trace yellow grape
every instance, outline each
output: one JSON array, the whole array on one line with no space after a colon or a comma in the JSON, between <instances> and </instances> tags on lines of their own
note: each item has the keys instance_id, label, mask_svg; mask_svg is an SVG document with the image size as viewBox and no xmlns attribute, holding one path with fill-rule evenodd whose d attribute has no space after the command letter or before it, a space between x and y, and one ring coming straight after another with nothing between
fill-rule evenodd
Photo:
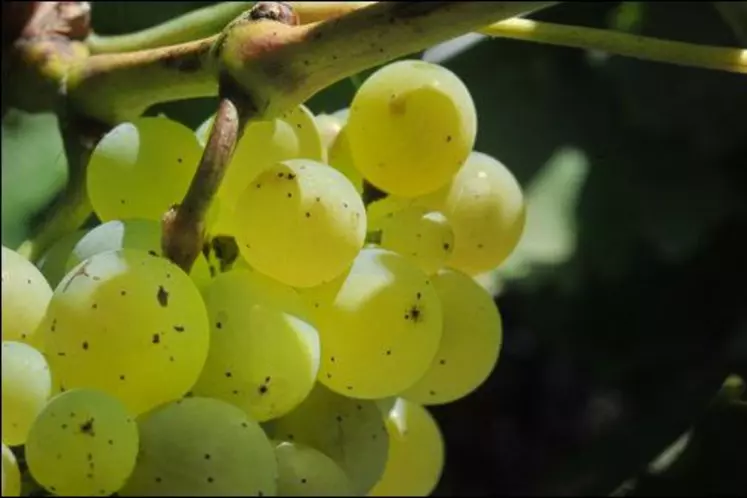
<instances>
[{"instance_id":1,"label":"yellow grape","mask_svg":"<svg viewBox=\"0 0 747 498\"><path fill-rule=\"evenodd\" d=\"M15 456L8 446L2 443L2 497L16 497L20 496L21 488L21 476Z\"/></svg>"},{"instance_id":2,"label":"yellow grape","mask_svg":"<svg viewBox=\"0 0 747 498\"><path fill-rule=\"evenodd\" d=\"M522 190L512 173L499 161L483 153L473 152L462 168L448 185L436 193L421 199L422 203L443 213L452 225L455 237L455 248L448 262L450 266L471 275L475 275L493 269L501 264L511 253L518 243L525 225L526 211Z\"/></svg>"},{"instance_id":3,"label":"yellow grape","mask_svg":"<svg viewBox=\"0 0 747 498\"><path fill-rule=\"evenodd\" d=\"M413 206L388 216L382 229L380 246L384 248L397 252L411 261L427 274L433 274L445 265L454 248L454 233L448 220L439 212L430 211L425 207Z\"/></svg>"},{"instance_id":4,"label":"yellow grape","mask_svg":"<svg viewBox=\"0 0 747 498\"><path fill-rule=\"evenodd\" d=\"M349 134L345 125L337 134L329 149L328 157L328 161L331 166L338 170L346 176L354 186L359 193L363 193L363 177L356 167L353 159L348 136Z\"/></svg>"},{"instance_id":5,"label":"yellow grape","mask_svg":"<svg viewBox=\"0 0 747 498\"><path fill-rule=\"evenodd\" d=\"M502 343L502 324L499 312L491 296L469 276L453 270L442 270L432 280L443 309L443 332L439 348L431 367L417 383L402 393L403 397L421 404L442 404L451 402L466 396L479 387L488 377L497 363Z\"/></svg>"},{"instance_id":6,"label":"yellow grape","mask_svg":"<svg viewBox=\"0 0 747 498\"><path fill-rule=\"evenodd\" d=\"M122 488L134 468L138 455L139 439L137 426L125 407L117 398L100 391L89 389L74 389L54 397L33 424L24 450L31 474L37 482L53 493L62 496L108 496Z\"/></svg>"},{"instance_id":7,"label":"yellow grape","mask_svg":"<svg viewBox=\"0 0 747 498\"><path fill-rule=\"evenodd\" d=\"M307 445L325 454L339 464L350 479L354 490L359 495L365 495L382 475L387 458L388 440L381 413L374 401L354 399L337 394L318 384L300 406L285 416L273 421L273 439L280 440Z\"/></svg>"},{"instance_id":8,"label":"yellow grape","mask_svg":"<svg viewBox=\"0 0 747 498\"><path fill-rule=\"evenodd\" d=\"M32 263L14 251L2 246L2 340L24 342L40 348L41 344L36 333L38 327L42 320L52 295L52 290L42 274Z\"/></svg>"},{"instance_id":9,"label":"yellow grape","mask_svg":"<svg viewBox=\"0 0 747 498\"><path fill-rule=\"evenodd\" d=\"M390 194L406 197L417 197L434 191L446 184L459 169L474 145L477 127L476 110L468 89L456 75L444 67L418 60L404 60L386 65L370 76L358 90L352 102L346 128L355 167L375 186Z\"/></svg>"},{"instance_id":10,"label":"yellow grape","mask_svg":"<svg viewBox=\"0 0 747 498\"><path fill-rule=\"evenodd\" d=\"M437 423L432 416L424 407L400 398L387 414L386 425L389 438L389 453L385 469L381 479L370 492L368 496L429 496L437 485L444 467L445 455L444 442Z\"/></svg>"},{"instance_id":11,"label":"yellow grape","mask_svg":"<svg viewBox=\"0 0 747 498\"><path fill-rule=\"evenodd\" d=\"M275 496L277 491L277 464L273 446L258 423L249 418L243 411L223 401L207 398L193 397L163 405L140 417L138 421L141 443L141 453L134 471L121 494L125 496Z\"/></svg>"},{"instance_id":12,"label":"yellow grape","mask_svg":"<svg viewBox=\"0 0 747 498\"><path fill-rule=\"evenodd\" d=\"M82 229L70 233L62 237L49 248L36 263L37 267L45 277L53 290L67 272L67 261L73 249L77 243L88 231Z\"/></svg>"},{"instance_id":13,"label":"yellow grape","mask_svg":"<svg viewBox=\"0 0 747 498\"><path fill-rule=\"evenodd\" d=\"M325 114L319 114L315 116L315 123L320 134L324 148L328 151L340 131L342 127L342 122L338 119L331 115Z\"/></svg>"},{"instance_id":14,"label":"yellow grape","mask_svg":"<svg viewBox=\"0 0 747 498\"><path fill-rule=\"evenodd\" d=\"M108 251L123 249L134 249L158 256L162 255L161 243L162 231L161 223L153 220L134 219L122 220L113 220L97 226L84 235L73 248L68 258L66 266L66 274L82 262L96 254ZM201 253L194 262L190 275L197 286L201 289L210 282L210 271L205 257Z\"/></svg>"},{"instance_id":15,"label":"yellow grape","mask_svg":"<svg viewBox=\"0 0 747 498\"><path fill-rule=\"evenodd\" d=\"M307 496L353 496L353 488L352 484L340 465L323 453L311 447L297 443L287 442L278 442L274 448L278 463L278 496L296 497Z\"/></svg>"},{"instance_id":16,"label":"yellow grape","mask_svg":"<svg viewBox=\"0 0 747 498\"><path fill-rule=\"evenodd\" d=\"M37 416L42 410L51 394L52 386L51 375L47 361L41 353L27 344L16 342L2 341L2 442L11 446L25 444L29 429Z\"/></svg>"},{"instance_id":17,"label":"yellow grape","mask_svg":"<svg viewBox=\"0 0 747 498\"><path fill-rule=\"evenodd\" d=\"M387 196L370 203L367 208L368 231L380 230L386 221L399 212L412 207L420 205L415 200L399 198L394 196Z\"/></svg>"},{"instance_id":18,"label":"yellow grape","mask_svg":"<svg viewBox=\"0 0 747 498\"><path fill-rule=\"evenodd\" d=\"M74 268L57 286L43 325L47 357L58 382L67 389L78 387L97 388L119 397L133 414L139 414L157 405L179 398L189 390L197 379L207 357L209 340L209 330L207 313L198 289L183 271L168 260L130 249L97 253Z\"/></svg>"},{"instance_id":19,"label":"yellow grape","mask_svg":"<svg viewBox=\"0 0 747 498\"><path fill-rule=\"evenodd\" d=\"M415 383L428 369L438 348L442 326L441 304L431 283L425 274L405 258L391 251L375 248L365 248L358 256L349 272L316 292L320 297L316 313L322 348L322 362L318 380L331 389L345 395L369 399L393 396Z\"/></svg>"},{"instance_id":20,"label":"yellow grape","mask_svg":"<svg viewBox=\"0 0 747 498\"><path fill-rule=\"evenodd\" d=\"M283 114L280 118L291 126L295 130L299 143L299 150L297 158L326 162L326 152L321 135L315 121L313 113L303 104Z\"/></svg>"},{"instance_id":21,"label":"yellow grape","mask_svg":"<svg viewBox=\"0 0 747 498\"><path fill-rule=\"evenodd\" d=\"M195 395L221 399L242 409L255 420L264 421L283 415L299 405L312 389L319 369L319 339L316 330L305 317L304 305L296 291L253 271L235 270L217 276L205 292L205 301L211 324L211 343L207 361L199 379L192 390Z\"/></svg>"},{"instance_id":22,"label":"yellow grape","mask_svg":"<svg viewBox=\"0 0 747 498\"><path fill-rule=\"evenodd\" d=\"M201 159L201 149L192 131L183 125L164 117L144 117L129 123L123 123L115 127L100 140L93 152L87 168L87 192L95 212L102 221L117 219L140 218L160 221L165 212L174 204L181 203Z\"/></svg>"},{"instance_id":23,"label":"yellow grape","mask_svg":"<svg viewBox=\"0 0 747 498\"><path fill-rule=\"evenodd\" d=\"M240 221L236 235L242 255L253 268L285 284L297 287L311 287L334 279L347 269L363 245L366 231L366 216L362 200L348 180L339 172L328 166L311 160L295 159L276 164L257 177L241 196L235 213Z\"/></svg>"}]
</instances>

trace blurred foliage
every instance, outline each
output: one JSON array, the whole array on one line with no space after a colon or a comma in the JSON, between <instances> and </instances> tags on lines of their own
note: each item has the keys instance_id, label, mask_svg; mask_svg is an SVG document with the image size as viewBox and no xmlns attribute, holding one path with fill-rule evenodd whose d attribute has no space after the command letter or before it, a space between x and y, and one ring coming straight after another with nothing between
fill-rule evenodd
<instances>
[{"instance_id":1,"label":"blurred foliage","mask_svg":"<svg viewBox=\"0 0 747 498\"><path fill-rule=\"evenodd\" d=\"M482 278L491 287L500 279L499 303L505 322L505 346L499 366L487 384L464 401L434 409L447 439L447 467L437 495L542 494L565 495L603 493L657 495L709 493L739 495L745 491L747 432L744 401L711 402L729 372L747 373L747 137L745 77L634 60L598 53L505 40L485 40L444 60L469 86L479 110L478 149L495 156L511 168L530 198L528 229L518 251L497 274ZM8 113L3 123L3 243L14 246L22 240L28 223L66 180L61 144L48 116L21 116ZM568 3L540 13L536 19L634 32L649 36L716 45L740 45L727 25L710 3ZM93 24L100 34L118 34L146 27L205 4L201 2L102 2L93 5ZM161 104L149 112L162 112L194 128L213 111L215 99ZM313 98L308 105L316 112L331 112L346 106L355 91L350 81L341 81ZM681 456L663 472L649 472L649 464L679 439Z\"/></svg>"}]
</instances>

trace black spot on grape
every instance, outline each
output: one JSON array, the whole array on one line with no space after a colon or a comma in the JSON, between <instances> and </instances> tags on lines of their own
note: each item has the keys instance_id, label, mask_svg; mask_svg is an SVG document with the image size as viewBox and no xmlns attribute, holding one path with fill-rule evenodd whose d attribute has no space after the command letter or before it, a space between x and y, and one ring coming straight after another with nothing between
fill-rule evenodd
<instances>
[{"instance_id":1,"label":"black spot on grape","mask_svg":"<svg viewBox=\"0 0 747 498\"><path fill-rule=\"evenodd\" d=\"M290 180L294 180L296 177L296 175L292 173L289 173L287 177L289 181Z\"/></svg>"},{"instance_id":2,"label":"black spot on grape","mask_svg":"<svg viewBox=\"0 0 747 498\"><path fill-rule=\"evenodd\" d=\"M258 183L254 186L258 189L262 188L261 187L261 183Z\"/></svg>"},{"instance_id":3,"label":"black spot on grape","mask_svg":"<svg viewBox=\"0 0 747 498\"><path fill-rule=\"evenodd\" d=\"M372 440L377 440L377 434L373 434L372 436Z\"/></svg>"},{"instance_id":4,"label":"black spot on grape","mask_svg":"<svg viewBox=\"0 0 747 498\"><path fill-rule=\"evenodd\" d=\"M267 393L268 389L268 387L264 384L263 384L259 386L258 391L260 395L263 395Z\"/></svg>"},{"instance_id":5,"label":"black spot on grape","mask_svg":"<svg viewBox=\"0 0 747 498\"><path fill-rule=\"evenodd\" d=\"M332 356L331 355L330 360L333 364L335 362L335 358L336 357Z\"/></svg>"},{"instance_id":6,"label":"black spot on grape","mask_svg":"<svg viewBox=\"0 0 747 498\"><path fill-rule=\"evenodd\" d=\"M328 373L326 375L328 379L331 379L332 378L332 374Z\"/></svg>"},{"instance_id":7,"label":"black spot on grape","mask_svg":"<svg viewBox=\"0 0 747 498\"><path fill-rule=\"evenodd\" d=\"M257 496L261 496L260 497L264 496L264 493L262 491L258 491Z\"/></svg>"},{"instance_id":8,"label":"black spot on grape","mask_svg":"<svg viewBox=\"0 0 747 498\"><path fill-rule=\"evenodd\" d=\"M248 424L246 422L242 422L241 424L242 428L248 428Z\"/></svg>"},{"instance_id":9,"label":"black spot on grape","mask_svg":"<svg viewBox=\"0 0 747 498\"><path fill-rule=\"evenodd\" d=\"M447 143L452 141L452 139L451 135L447 135L446 140Z\"/></svg>"},{"instance_id":10,"label":"black spot on grape","mask_svg":"<svg viewBox=\"0 0 747 498\"><path fill-rule=\"evenodd\" d=\"M288 198L292 198L292 193L288 192L287 195Z\"/></svg>"},{"instance_id":11,"label":"black spot on grape","mask_svg":"<svg viewBox=\"0 0 747 498\"><path fill-rule=\"evenodd\" d=\"M162 286L159 286L157 297L158 303L163 307L167 307L168 305L169 292Z\"/></svg>"},{"instance_id":12,"label":"black spot on grape","mask_svg":"<svg viewBox=\"0 0 747 498\"><path fill-rule=\"evenodd\" d=\"M408 311L405 315L405 319L417 323L422 320L422 310L416 305L412 305Z\"/></svg>"},{"instance_id":13,"label":"black spot on grape","mask_svg":"<svg viewBox=\"0 0 747 498\"><path fill-rule=\"evenodd\" d=\"M176 332L183 332L185 330L184 326L178 325L176 325L173 327Z\"/></svg>"},{"instance_id":14,"label":"black spot on grape","mask_svg":"<svg viewBox=\"0 0 747 498\"><path fill-rule=\"evenodd\" d=\"M348 208L349 206L347 202L343 202L343 206L344 208Z\"/></svg>"},{"instance_id":15,"label":"black spot on grape","mask_svg":"<svg viewBox=\"0 0 747 498\"><path fill-rule=\"evenodd\" d=\"M218 329L222 329L222 324L220 321L216 323L216 328Z\"/></svg>"},{"instance_id":16,"label":"black spot on grape","mask_svg":"<svg viewBox=\"0 0 747 498\"><path fill-rule=\"evenodd\" d=\"M443 249L447 251L450 249L450 244L448 243L444 243L443 245Z\"/></svg>"},{"instance_id":17,"label":"black spot on grape","mask_svg":"<svg viewBox=\"0 0 747 498\"><path fill-rule=\"evenodd\" d=\"M357 404L356 407L357 410L360 411L364 408L362 406L361 404Z\"/></svg>"},{"instance_id":18,"label":"black spot on grape","mask_svg":"<svg viewBox=\"0 0 747 498\"><path fill-rule=\"evenodd\" d=\"M442 359L439 362L440 365L444 365L446 364L446 360Z\"/></svg>"},{"instance_id":19,"label":"black spot on grape","mask_svg":"<svg viewBox=\"0 0 747 498\"><path fill-rule=\"evenodd\" d=\"M432 390L431 391L430 389L429 394L433 396L434 395L436 395L436 392Z\"/></svg>"},{"instance_id":20,"label":"black spot on grape","mask_svg":"<svg viewBox=\"0 0 747 498\"><path fill-rule=\"evenodd\" d=\"M126 380L125 379L125 375L120 375L119 378L122 381Z\"/></svg>"},{"instance_id":21,"label":"black spot on grape","mask_svg":"<svg viewBox=\"0 0 747 498\"><path fill-rule=\"evenodd\" d=\"M82 424L79 426L81 433L94 437L95 435L94 425L95 419L92 417L87 420Z\"/></svg>"},{"instance_id":22,"label":"black spot on grape","mask_svg":"<svg viewBox=\"0 0 747 498\"><path fill-rule=\"evenodd\" d=\"M316 202L320 202L321 200L321 198L320 197L316 197Z\"/></svg>"},{"instance_id":23,"label":"black spot on grape","mask_svg":"<svg viewBox=\"0 0 747 498\"><path fill-rule=\"evenodd\" d=\"M88 342L86 341L85 340L82 344L82 347L84 350L88 350L89 346Z\"/></svg>"},{"instance_id":24,"label":"black spot on grape","mask_svg":"<svg viewBox=\"0 0 747 498\"><path fill-rule=\"evenodd\" d=\"M287 439L291 441L295 440L294 439L294 435L292 434L287 434Z\"/></svg>"},{"instance_id":25,"label":"black spot on grape","mask_svg":"<svg viewBox=\"0 0 747 498\"><path fill-rule=\"evenodd\" d=\"M268 375L265 379L265 383L269 383L271 381L271 377L269 376Z\"/></svg>"},{"instance_id":26,"label":"black spot on grape","mask_svg":"<svg viewBox=\"0 0 747 498\"><path fill-rule=\"evenodd\" d=\"M239 393L239 391L237 390L233 390L232 393L234 395L238 395Z\"/></svg>"},{"instance_id":27,"label":"black spot on grape","mask_svg":"<svg viewBox=\"0 0 747 498\"><path fill-rule=\"evenodd\" d=\"M227 378L231 378L232 377L232 373L230 371L228 371L224 373Z\"/></svg>"},{"instance_id":28,"label":"black spot on grape","mask_svg":"<svg viewBox=\"0 0 747 498\"><path fill-rule=\"evenodd\" d=\"M52 321L51 328L51 332L55 332L56 329L57 319L55 319Z\"/></svg>"},{"instance_id":29,"label":"black spot on grape","mask_svg":"<svg viewBox=\"0 0 747 498\"><path fill-rule=\"evenodd\" d=\"M284 177L284 173L280 172L277 174L278 178L282 178Z\"/></svg>"},{"instance_id":30,"label":"black spot on grape","mask_svg":"<svg viewBox=\"0 0 747 498\"><path fill-rule=\"evenodd\" d=\"M162 478L160 477L156 477L155 480L156 483L160 483L162 482Z\"/></svg>"},{"instance_id":31,"label":"black spot on grape","mask_svg":"<svg viewBox=\"0 0 747 498\"><path fill-rule=\"evenodd\" d=\"M98 307L99 306L95 303L92 304L92 309L97 309Z\"/></svg>"},{"instance_id":32,"label":"black spot on grape","mask_svg":"<svg viewBox=\"0 0 747 498\"><path fill-rule=\"evenodd\" d=\"M93 455L90 453L87 454L87 459L88 461L92 461L93 459Z\"/></svg>"},{"instance_id":33,"label":"black spot on grape","mask_svg":"<svg viewBox=\"0 0 747 498\"><path fill-rule=\"evenodd\" d=\"M110 445L113 445L114 443L115 442L111 439L110 439L106 442Z\"/></svg>"},{"instance_id":34,"label":"black spot on grape","mask_svg":"<svg viewBox=\"0 0 747 498\"><path fill-rule=\"evenodd\" d=\"M416 299L420 300L422 296L420 292L416 293Z\"/></svg>"},{"instance_id":35,"label":"black spot on grape","mask_svg":"<svg viewBox=\"0 0 747 498\"><path fill-rule=\"evenodd\" d=\"M66 353L62 352L58 352L57 355L61 357L65 357L66 355Z\"/></svg>"},{"instance_id":36,"label":"black spot on grape","mask_svg":"<svg viewBox=\"0 0 747 498\"><path fill-rule=\"evenodd\" d=\"M214 481L214 479L212 477L208 477L207 480L208 483L213 483Z\"/></svg>"},{"instance_id":37,"label":"black spot on grape","mask_svg":"<svg viewBox=\"0 0 747 498\"><path fill-rule=\"evenodd\" d=\"M386 353L387 356L390 356L392 354L391 350L387 350Z\"/></svg>"},{"instance_id":38,"label":"black spot on grape","mask_svg":"<svg viewBox=\"0 0 747 498\"><path fill-rule=\"evenodd\" d=\"M306 484L307 483L307 479L305 478L303 478L299 481L303 484Z\"/></svg>"},{"instance_id":39,"label":"black spot on grape","mask_svg":"<svg viewBox=\"0 0 747 498\"><path fill-rule=\"evenodd\" d=\"M67 429L68 425L66 424L62 424L61 427L62 431L63 430Z\"/></svg>"},{"instance_id":40,"label":"black spot on grape","mask_svg":"<svg viewBox=\"0 0 747 498\"><path fill-rule=\"evenodd\" d=\"M152 343L155 344L159 344L160 342L160 335L157 333L152 335Z\"/></svg>"},{"instance_id":41,"label":"black spot on grape","mask_svg":"<svg viewBox=\"0 0 747 498\"><path fill-rule=\"evenodd\" d=\"M152 256L157 257L158 255L155 250L150 250L149 249L148 254Z\"/></svg>"},{"instance_id":42,"label":"black spot on grape","mask_svg":"<svg viewBox=\"0 0 747 498\"><path fill-rule=\"evenodd\" d=\"M207 452L204 456L205 461L206 460L210 460L211 459L211 455L208 453Z\"/></svg>"},{"instance_id":43,"label":"black spot on grape","mask_svg":"<svg viewBox=\"0 0 747 498\"><path fill-rule=\"evenodd\" d=\"M121 296L124 296L128 293L124 290L121 290L120 293Z\"/></svg>"},{"instance_id":44,"label":"black spot on grape","mask_svg":"<svg viewBox=\"0 0 747 498\"><path fill-rule=\"evenodd\" d=\"M178 157L177 160L177 162L181 164L183 161L184 160L180 157Z\"/></svg>"},{"instance_id":45,"label":"black spot on grape","mask_svg":"<svg viewBox=\"0 0 747 498\"><path fill-rule=\"evenodd\" d=\"M308 219L311 215L311 214L310 212L306 212L305 215Z\"/></svg>"},{"instance_id":46,"label":"black spot on grape","mask_svg":"<svg viewBox=\"0 0 747 498\"><path fill-rule=\"evenodd\" d=\"M338 423L342 423L343 419L341 415L337 415L336 418L336 419Z\"/></svg>"},{"instance_id":47,"label":"black spot on grape","mask_svg":"<svg viewBox=\"0 0 747 498\"><path fill-rule=\"evenodd\" d=\"M169 359L170 362L174 362L175 360L176 359L172 356L170 356Z\"/></svg>"},{"instance_id":48,"label":"black spot on grape","mask_svg":"<svg viewBox=\"0 0 747 498\"><path fill-rule=\"evenodd\" d=\"M353 386L346 386L346 389L350 391L353 390Z\"/></svg>"}]
</instances>

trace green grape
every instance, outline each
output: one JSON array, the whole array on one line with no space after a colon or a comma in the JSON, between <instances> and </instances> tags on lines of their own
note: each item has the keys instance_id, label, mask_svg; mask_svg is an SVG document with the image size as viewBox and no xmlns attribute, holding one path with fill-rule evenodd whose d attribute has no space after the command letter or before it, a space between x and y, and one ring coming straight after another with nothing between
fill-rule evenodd
<instances>
[{"instance_id":1,"label":"green grape","mask_svg":"<svg viewBox=\"0 0 747 498\"><path fill-rule=\"evenodd\" d=\"M316 313L322 348L322 362L318 380L331 389L345 395L369 399L393 396L415 383L428 369L436 353L441 336L442 320L441 306L437 295L427 276L408 260L392 251L375 248L365 248L357 257L350 271L324 288L317 291L320 296Z\"/></svg>"},{"instance_id":2,"label":"green grape","mask_svg":"<svg viewBox=\"0 0 747 498\"><path fill-rule=\"evenodd\" d=\"M43 324L47 357L58 382L66 388L87 387L100 389L120 398L132 413L137 415L159 404L179 398L190 389L198 377L207 357L209 341L209 329L206 309L199 292L187 275L170 261L132 248L95 254L77 266L61 281L54 294Z\"/></svg>"},{"instance_id":3,"label":"green grape","mask_svg":"<svg viewBox=\"0 0 747 498\"><path fill-rule=\"evenodd\" d=\"M243 194L237 206L236 213L242 221L236 235L241 252L248 263L257 270L285 284L297 287L311 287L334 279L347 269L363 245L366 231L366 216L362 200L348 180L335 169L311 160L298 159L276 164L258 176Z\"/></svg>"},{"instance_id":4,"label":"green grape","mask_svg":"<svg viewBox=\"0 0 747 498\"><path fill-rule=\"evenodd\" d=\"M125 496L276 496L277 463L272 445L260 426L239 409L222 401L208 398L190 397L158 407L138 419L141 442L141 453L133 473L121 494Z\"/></svg>"},{"instance_id":5,"label":"green grape","mask_svg":"<svg viewBox=\"0 0 747 498\"><path fill-rule=\"evenodd\" d=\"M368 496L429 496L438 484L444 465L445 453L443 439L437 423L427 410L421 406L399 398L388 413L386 424L389 437L389 451L388 458L382 478L370 492Z\"/></svg>"},{"instance_id":6,"label":"green grape","mask_svg":"<svg viewBox=\"0 0 747 498\"><path fill-rule=\"evenodd\" d=\"M315 116L315 123L321 137L324 148L328 151L343 126L340 120L331 115L325 114L319 114Z\"/></svg>"},{"instance_id":7,"label":"green grape","mask_svg":"<svg viewBox=\"0 0 747 498\"><path fill-rule=\"evenodd\" d=\"M316 331L305 316L304 305L296 291L253 271L236 270L217 276L204 294L211 325L211 342L207 361L199 379L192 390L194 395L221 399L242 409L255 420L264 421L283 415L299 405L312 389L319 369L319 339Z\"/></svg>"},{"instance_id":8,"label":"green grape","mask_svg":"<svg viewBox=\"0 0 747 498\"><path fill-rule=\"evenodd\" d=\"M299 143L299 148L298 155L294 158L308 159L322 162L326 162L326 152L321 135L315 121L313 113L303 104L281 115L281 119L290 125L296 132Z\"/></svg>"},{"instance_id":9,"label":"green grape","mask_svg":"<svg viewBox=\"0 0 747 498\"><path fill-rule=\"evenodd\" d=\"M66 268L66 273L71 271L75 267L92 256L103 252L122 249L134 249L146 252L152 255L162 255L161 241L162 233L161 223L153 220L134 219L123 220L113 220L97 226L83 236L74 247L67 261ZM210 271L205 257L201 253L194 262L190 275L197 286L202 288L211 282Z\"/></svg>"},{"instance_id":10,"label":"green grape","mask_svg":"<svg viewBox=\"0 0 747 498\"><path fill-rule=\"evenodd\" d=\"M359 193L363 193L363 177L356 167L354 163L350 146L349 134L345 125L339 132L329 148L328 159L329 164L347 177Z\"/></svg>"},{"instance_id":11,"label":"green grape","mask_svg":"<svg viewBox=\"0 0 747 498\"><path fill-rule=\"evenodd\" d=\"M381 413L374 401L353 399L335 393L317 383L311 393L301 405L287 415L273 422L274 439L307 445L325 454L339 464L349 478L356 494L365 495L382 475L387 458L388 440Z\"/></svg>"},{"instance_id":12,"label":"green grape","mask_svg":"<svg viewBox=\"0 0 747 498\"><path fill-rule=\"evenodd\" d=\"M427 274L433 274L445 265L454 248L454 233L448 221L441 213L430 211L426 208L417 206L412 207L392 214L384 223L381 234L381 247L397 252L411 261Z\"/></svg>"},{"instance_id":13,"label":"green grape","mask_svg":"<svg viewBox=\"0 0 747 498\"><path fill-rule=\"evenodd\" d=\"M115 127L100 140L93 151L87 169L87 190L93 209L102 221L117 219L140 218L160 221L164 214L173 205L181 202L188 189L201 157L201 149L192 131L183 125L164 117L137 118L133 123L123 123Z\"/></svg>"},{"instance_id":14,"label":"green grape","mask_svg":"<svg viewBox=\"0 0 747 498\"><path fill-rule=\"evenodd\" d=\"M73 249L77 243L87 232L81 229L70 233L62 237L49 248L36 263L37 267L45 277L53 290L61 280L69 270L66 265L69 257Z\"/></svg>"},{"instance_id":15,"label":"green grape","mask_svg":"<svg viewBox=\"0 0 747 498\"><path fill-rule=\"evenodd\" d=\"M51 400L33 424L25 449L30 472L36 481L50 491L60 496L108 496L122 488L134 468L138 454L139 440L137 426L124 405L115 397L100 391L89 389L74 389L58 395Z\"/></svg>"},{"instance_id":16,"label":"green grape","mask_svg":"<svg viewBox=\"0 0 747 498\"><path fill-rule=\"evenodd\" d=\"M416 200L399 198L392 196L387 196L370 203L367 208L368 231L380 230L385 223L397 213L406 209L419 205Z\"/></svg>"},{"instance_id":17,"label":"green grape","mask_svg":"<svg viewBox=\"0 0 747 498\"><path fill-rule=\"evenodd\" d=\"M33 421L43 408L52 393L52 381L48 363L44 356L38 351L29 345L18 342L2 341L2 439L3 443L13 446L24 444Z\"/></svg>"},{"instance_id":18,"label":"green grape","mask_svg":"<svg viewBox=\"0 0 747 498\"><path fill-rule=\"evenodd\" d=\"M42 274L33 264L14 251L2 246L2 340L25 342L41 349L40 339L36 333L37 329L43 318L48 305L52 296L52 290Z\"/></svg>"},{"instance_id":19,"label":"green grape","mask_svg":"<svg viewBox=\"0 0 747 498\"><path fill-rule=\"evenodd\" d=\"M21 488L21 476L15 456L8 446L2 443L2 497L16 497L20 496Z\"/></svg>"},{"instance_id":20,"label":"green grape","mask_svg":"<svg viewBox=\"0 0 747 498\"><path fill-rule=\"evenodd\" d=\"M477 123L475 107L467 87L456 75L444 67L418 60L403 60L384 66L369 77L358 90L352 102L346 129L355 166L369 182L385 192L404 197L415 197L432 192L446 184L466 160L475 142Z\"/></svg>"},{"instance_id":21,"label":"green grape","mask_svg":"<svg viewBox=\"0 0 747 498\"><path fill-rule=\"evenodd\" d=\"M349 478L337 463L325 454L313 448L298 443L280 442L275 445L275 452L278 463L278 496L353 496L353 488Z\"/></svg>"},{"instance_id":22,"label":"green grape","mask_svg":"<svg viewBox=\"0 0 747 498\"><path fill-rule=\"evenodd\" d=\"M499 266L512 252L518 243L525 225L526 211L522 191L516 179L502 163L483 153L473 152L462 168L449 184L441 190L422 199L421 203L442 212L450 222L454 231L455 246L447 265L474 276Z\"/></svg>"},{"instance_id":23,"label":"green grape","mask_svg":"<svg viewBox=\"0 0 747 498\"><path fill-rule=\"evenodd\" d=\"M453 270L442 270L433 279L433 284L440 299L443 311L443 331L440 345L430 369L426 373L417 383L406 390L401 396L421 404L439 404L448 403L466 396L479 387L488 377L497 363L502 343L502 324L499 312L491 296L481 286L468 276Z\"/></svg>"}]
</instances>

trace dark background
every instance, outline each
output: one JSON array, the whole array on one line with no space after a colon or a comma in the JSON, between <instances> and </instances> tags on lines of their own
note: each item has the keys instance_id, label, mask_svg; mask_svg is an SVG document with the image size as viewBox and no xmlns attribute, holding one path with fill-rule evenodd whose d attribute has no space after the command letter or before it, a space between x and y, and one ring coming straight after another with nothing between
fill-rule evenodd
<instances>
[{"instance_id":1,"label":"dark background","mask_svg":"<svg viewBox=\"0 0 747 498\"><path fill-rule=\"evenodd\" d=\"M447 443L447 465L437 494L547 494L747 494L747 407L734 386L719 390L729 373L747 374L747 76L686 68L519 41L487 40L443 62L467 83L479 110L478 149L503 160L526 188L531 212L526 235L515 255L498 273L483 280L495 288L505 327L505 344L499 365L487 384L465 400L433 410L442 427ZM66 165L54 117L9 111L2 123L2 243L16 248L35 217L66 182ZM644 35L712 45L741 45L711 3L568 3L541 13L539 20L623 30ZM99 34L118 34L148 27L206 2L113 2L93 4L93 26ZM166 104L155 109L194 128L214 111L214 99ZM346 106L355 90L351 81L342 81L308 103L314 112L331 112ZM689 436L680 457L648 467L657 456L686 432Z\"/></svg>"}]
</instances>

